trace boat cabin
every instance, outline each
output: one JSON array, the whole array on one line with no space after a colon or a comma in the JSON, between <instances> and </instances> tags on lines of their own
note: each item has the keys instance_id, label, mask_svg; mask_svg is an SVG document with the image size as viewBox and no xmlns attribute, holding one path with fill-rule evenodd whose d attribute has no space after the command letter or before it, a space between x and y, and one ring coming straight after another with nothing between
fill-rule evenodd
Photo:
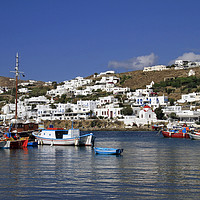
<instances>
[{"instance_id":1,"label":"boat cabin","mask_svg":"<svg viewBox=\"0 0 200 200\"><path fill-rule=\"evenodd\" d=\"M78 137L80 136L80 132L79 129L70 129L68 130L60 128L48 128L43 130L42 130L40 134L40 136L45 138L60 139L66 139L71 138Z\"/></svg>"}]
</instances>

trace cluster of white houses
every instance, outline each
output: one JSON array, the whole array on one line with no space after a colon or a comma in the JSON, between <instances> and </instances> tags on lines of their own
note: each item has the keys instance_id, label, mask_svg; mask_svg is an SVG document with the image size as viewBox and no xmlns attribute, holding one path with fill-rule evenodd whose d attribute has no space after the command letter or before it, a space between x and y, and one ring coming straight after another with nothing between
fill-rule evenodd
<instances>
[{"instance_id":1,"label":"cluster of white houses","mask_svg":"<svg viewBox=\"0 0 200 200\"><path fill-rule=\"evenodd\" d=\"M175 60L174 66L173 64L175 70L186 69L197 67L199 67L200 66L200 62L187 61L181 60ZM143 72L156 71L170 70L170 67L168 67L164 65L155 65L157 66L144 67Z\"/></svg>"},{"instance_id":2,"label":"cluster of white houses","mask_svg":"<svg viewBox=\"0 0 200 200\"><path fill-rule=\"evenodd\" d=\"M95 82L91 79L85 79L81 77L78 77L73 80L68 81L64 81L64 84L58 85L56 89L51 90L47 92L47 97L43 96L21 99L18 100L18 117L22 119L33 119L37 121L46 120L70 120L87 119L92 116L95 116L101 119L112 119L124 121L125 125L134 125L141 126L159 122L158 121L154 110L160 106L162 106L164 112L168 117L171 113L175 113L183 121L193 123L199 120L200 114L200 110L195 110L190 107L187 109L183 109L178 103L193 102L198 102L200 99L200 94L196 93L182 95L182 99L178 101L176 106L169 106L168 99L166 96L158 96L152 89L154 82L152 82L143 89L138 89L132 93L129 88L116 87L116 84L121 80L114 76L112 71L108 73L102 73L99 80ZM66 94L73 93L74 96L80 95L87 96L98 90L109 92L110 96L100 97L96 100L80 100L75 103L54 103L54 97ZM0 116L0 120L6 120L14 118L15 112L15 104L7 104L2 107L2 113ZM126 116L122 114L122 104L130 105L134 113L130 116ZM115 98L116 94L122 94L127 98L123 103L121 99Z\"/></svg>"}]
</instances>

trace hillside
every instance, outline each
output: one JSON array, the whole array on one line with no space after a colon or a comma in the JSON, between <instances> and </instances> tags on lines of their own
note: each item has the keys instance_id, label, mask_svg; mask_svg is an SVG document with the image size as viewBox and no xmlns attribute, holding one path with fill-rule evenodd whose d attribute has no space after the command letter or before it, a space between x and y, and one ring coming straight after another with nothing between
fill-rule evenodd
<instances>
[{"instance_id":1,"label":"hillside","mask_svg":"<svg viewBox=\"0 0 200 200\"><path fill-rule=\"evenodd\" d=\"M130 87L131 89L144 88L146 88L144 87L152 82L150 81L155 81L153 82L158 83L167 79L172 78L183 77L187 77L188 75L189 69L187 70L179 70L169 69L171 70L161 71L143 72L142 70L138 71L134 71L118 74L119 77L122 77L123 75L130 76L132 77L128 79L124 82L123 86ZM200 77L200 68L193 68L193 72L194 70L196 75L198 77Z\"/></svg>"},{"instance_id":2,"label":"hillside","mask_svg":"<svg viewBox=\"0 0 200 200\"><path fill-rule=\"evenodd\" d=\"M152 82L150 81L154 81L155 83L159 83L162 81L179 77L188 77L188 72L189 74L190 69L184 70L179 70L169 69L171 70L161 71L143 72L142 70L138 71L134 71L123 73L116 75L121 78L124 76L124 75L128 77L122 84L123 87L129 87L134 90L135 89L142 88L146 88L144 87ZM182 93L181 93L180 89L176 88L174 88L174 92L170 94L164 93L165 92L160 92L159 95L163 95L164 94L170 98L174 98L176 100L180 98ZM193 72L194 70L195 72L196 77L200 78L200 69L199 67L197 68L193 68Z\"/></svg>"},{"instance_id":3,"label":"hillside","mask_svg":"<svg viewBox=\"0 0 200 200\"><path fill-rule=\"evenodd\" d=\"M14 78L12 78L0 76L0 87L9 87L10 88L15 87L15 85Z\"/></svg>"},{"instance_id":4,"label":"hillside","mask_svg":"<svg viewBox=\"0 0 200 200\"><path fill-rule=\"evenodd\" d=\"M190 69L184 70L179 70L169 69L171 70L161 71L143 72L142 70L134 71L132 71L124 73L115 74L115 76L120 77L121 82L118 86L131 88L133 90L140 88L145 88L145 86L149 84L153 81L156 83L158 83L165 80L180 77L187 77ZM8 77L4 77L0 76L0 86L1 86L5 87L6 86L10 88L15 87L15 83L12 79ZM174 89L173 93L169 94L163 92L159 92L159 96L164 94L170 98L178 99L181 97L181 93L180 89L174 88ZM200 68L193 68L193 71L195 71L196 77L200 78ZM40 84L36 84L34 87L42 86L42 82L40 80ZM86 78L93 78L93 74L91 76ZM22 81L24 80L19 80Z\"/></svg>"}]
</instances>

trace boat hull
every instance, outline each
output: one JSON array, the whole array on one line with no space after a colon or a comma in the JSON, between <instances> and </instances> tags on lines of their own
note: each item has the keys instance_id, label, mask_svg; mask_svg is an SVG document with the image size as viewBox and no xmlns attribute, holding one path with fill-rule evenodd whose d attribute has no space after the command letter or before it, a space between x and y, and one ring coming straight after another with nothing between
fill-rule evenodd
<instances>
[{"instance_id":1,"label":"boat hull","mask_svg":"<svg viewBox=\"0 0 200 200\"><path fill-rule=\"evenodd\" d=\"M94 138L93 134L88 134L84 135L77 137L70 138L64 139L47 138L42 137L35 135L34 135L38 142L38 144L45 145L49 145L66 146L92 146L94 143Z\"/></svg>"},{"instance_id":2,"label":"boat hull","mask_svg":"<svg viewBox=\"0 0 200 200\"><path fill-rule=\"evenodd\" d=\"M192 134L190 133L189 135L191 139L196 140L200 140L200 135L198 134Z\"/></svg>"},{"instance_id":3,"label":"boat hull","mask_svg":"<svg viewBox=\"0 0 200 200\"><path fill-rule=\"evenodd\" d=\"M4 149L6 148L13 149L26 148L28 143L28 139L24 139L22 140L4 140L0 141L0 148L4 148Z\"/></svg>"},{"instance_id":4,"label":"boat hull","mask_svg":"<svg viewBox=\"0 0 200 200\"><path fill-rule=\"evenodd\" d=\"M190 138L188 133L179 132L173 133L175 132L163 131L162 130L162 134L164 137L171 138Z\"/></svg>"},{"instance_id":5,"label":"boat hull","mask_svg":"<svg viewBox=\"0 0 200 200\"><path fill-rule=\"evenodd\" d=\"M4 140L0 141L0 149L3 149L10 148L10 141L9 141Z\"/></svg>"},{"instance_id":6,"label":"boat hull","mask_svg":"<svg viewBox=\"0 0 200 200\"><path fill-rule=\"evenodd\" d=\"M10 147L11 149L26 148L28 143L28 139L23 139L25 140L16 140L10 141Z\"/></svg>"},{"instance_id":7,"label":"boat hull","mask_svg":"<svg viewBox=\"0 0 200 200\"><path fill-rule=\"evenodd\" d=\"M120 155L123 151L123 149L119 149L109 148L99 148L95 147L94 150L96 154L112 155Z\"/></svg>"}]
</instances>

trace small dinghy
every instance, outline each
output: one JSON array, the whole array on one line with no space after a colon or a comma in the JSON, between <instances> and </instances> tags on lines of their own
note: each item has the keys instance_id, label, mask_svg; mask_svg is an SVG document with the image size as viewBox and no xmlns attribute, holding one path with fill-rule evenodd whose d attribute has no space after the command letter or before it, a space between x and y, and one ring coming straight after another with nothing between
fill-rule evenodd
<instances>
[{"instance_id":1,"label":"small dinghy","mask_svg":"<svg viewBox=\"0 0 200 200\"><path fill-rule=\"evenodd\" d=\"M105 154L109 155L107 154L112 155L120 155L123 151L123 149L108 148L104 148L94 147L94 150L96 154Z\"/></svg>"}]
</instances>

